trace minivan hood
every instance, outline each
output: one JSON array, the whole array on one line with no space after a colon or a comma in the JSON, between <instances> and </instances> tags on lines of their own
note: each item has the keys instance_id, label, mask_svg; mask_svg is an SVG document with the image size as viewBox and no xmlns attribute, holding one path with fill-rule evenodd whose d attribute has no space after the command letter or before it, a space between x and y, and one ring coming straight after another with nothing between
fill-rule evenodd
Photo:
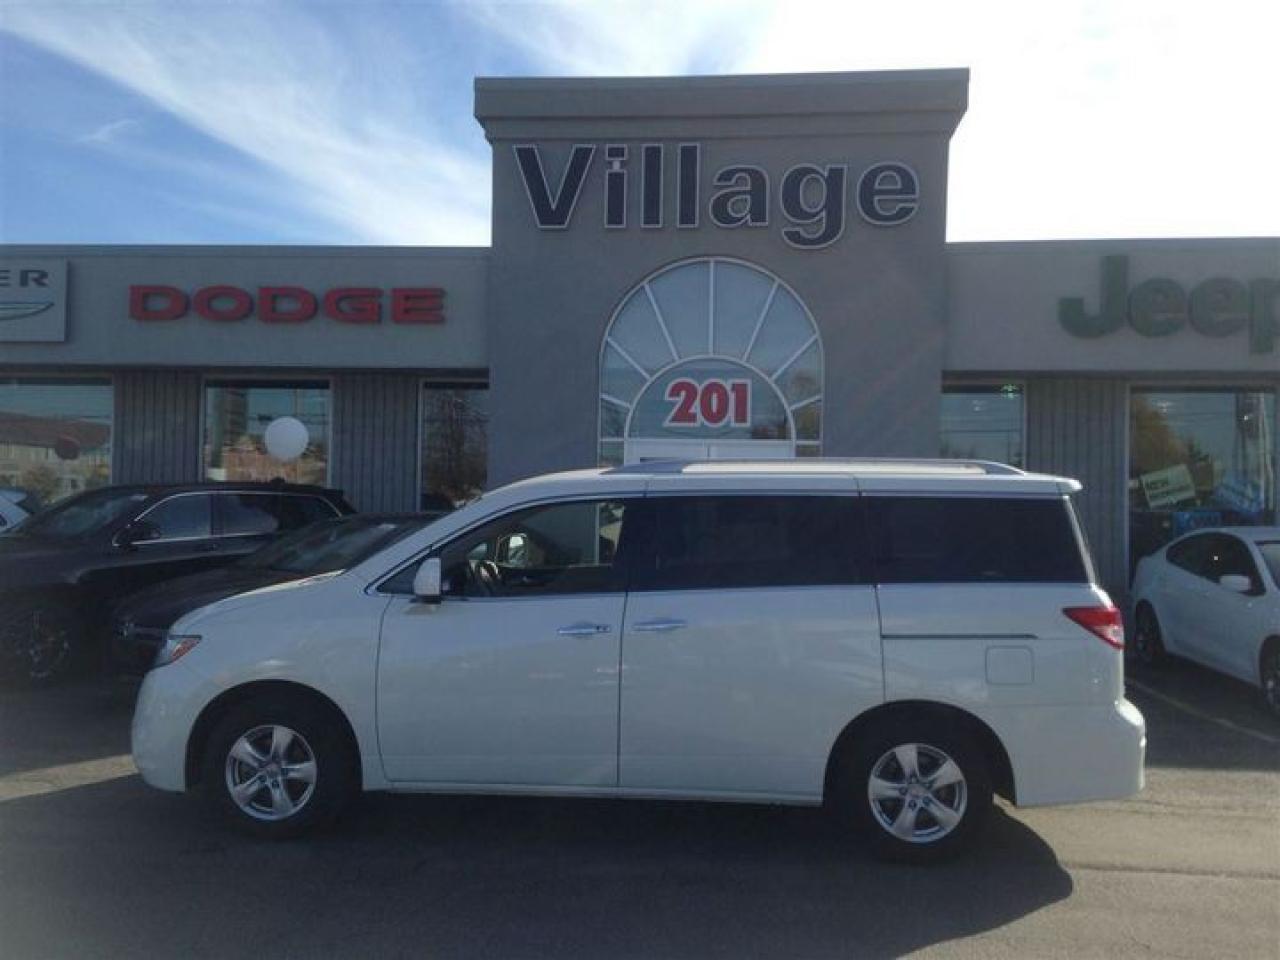
<instances>
[{"instance_id":1,"label":"minivan hood","mask_svg":"<svg viewBox=\"0 0 1280 960\"><path fill-rule=\"evenodd\" d=\"M202 624L226 615L242 613L249 609L277 601L288 594L292 603L294 591L317 588L341 575L345 571L336 571L305 578L267 585L228 597L200 607L178 619L170 628L174 633L197 632Z\"/></svg>"}]
</instances>

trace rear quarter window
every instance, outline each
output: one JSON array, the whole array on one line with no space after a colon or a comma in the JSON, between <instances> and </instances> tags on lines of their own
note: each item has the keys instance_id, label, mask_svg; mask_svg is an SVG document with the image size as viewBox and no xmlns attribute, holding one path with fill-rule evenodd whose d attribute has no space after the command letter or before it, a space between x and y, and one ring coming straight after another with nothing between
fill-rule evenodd
<instances>
[{"instance_id":1,"label":"rear quarter window","mask_svg":"<svg viewBox=\"0 0 1280 960\"><path fill-rule=\"evenodd\" d=\"M1088 583L1089 575L1066 500L1057 498L897 497L868 496L867 505L874 568L880 583Z\"/></svg>"}]
</instances>

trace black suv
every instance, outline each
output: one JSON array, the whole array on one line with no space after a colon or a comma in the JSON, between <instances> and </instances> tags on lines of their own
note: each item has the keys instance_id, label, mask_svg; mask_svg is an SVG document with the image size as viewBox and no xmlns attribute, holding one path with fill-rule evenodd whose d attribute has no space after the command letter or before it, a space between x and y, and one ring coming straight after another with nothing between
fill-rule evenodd
<instances>
[{"instance_id":1,"label":"black suv","mask_svg":"<svg viewBox=\"0 0 1280 960\"><path fill-rule=\"evenodd\" d=\"M119 598L155 583L231 563L279 535L316 521L354 512L338 490L275 482L116 486L81 493L29 518L18 529L0 538L0 673L31 683L52 679L105 647L108 608Z\"/></svg>"}]
</instances>

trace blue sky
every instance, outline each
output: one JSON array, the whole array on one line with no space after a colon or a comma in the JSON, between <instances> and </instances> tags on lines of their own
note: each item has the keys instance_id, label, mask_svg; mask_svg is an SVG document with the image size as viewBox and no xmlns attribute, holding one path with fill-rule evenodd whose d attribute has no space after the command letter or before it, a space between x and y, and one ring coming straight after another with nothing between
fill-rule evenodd
<instances>
[{"instance_id":1,"label":"blue sky","mask_svg":"<svg viewBox=\"0 0 1280 960\"><path fill-rule=\"evenodd\" d=\"M402 2L306 0L203 2L0 0L0 242L173 243L486 244L489 236L489 149L470 113L473 76L566 75L584 76L971 67L970 109L952 144L948 236L955 240L1020 240L1058 237L1280 236L1280 82L1274 69L1280 47L1280 4L1261 0L1052 2L781 2Z\"/></svg>"}]
</instances>

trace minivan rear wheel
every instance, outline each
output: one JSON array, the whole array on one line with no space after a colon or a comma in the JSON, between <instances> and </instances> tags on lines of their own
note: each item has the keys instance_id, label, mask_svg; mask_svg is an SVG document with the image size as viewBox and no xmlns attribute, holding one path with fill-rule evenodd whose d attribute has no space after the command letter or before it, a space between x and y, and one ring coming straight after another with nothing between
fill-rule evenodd
<instances>
[{"instance_id":1,"label":"minivan rear wheel","mask_svg":"<svg viewBox=\"0 0 1280 960\"><path fill-rule=\"evenodd\" d=\"M982 751L960 730L948 729L936 723L899 717L876 726L850 744L834 798L836 815L860 832L876 857L902 862L925 863L948 859L974 843L993 803L990 776Z\"/></svg>"},{"instance_id":2,"label":"minivan rear wheel","mask_svg":"<svg viewBox=\"0 0 1280 960\"><path fill-rule=\"evenodd\" d=\"M357 786L355 750L325 712L301 698L260 698L235 705L214 727L204 754L202 785L207 800L223 819L244 832L266 839L284 839L306 833L331 822L354 795Z\"/></svg>"}]
</instances>

